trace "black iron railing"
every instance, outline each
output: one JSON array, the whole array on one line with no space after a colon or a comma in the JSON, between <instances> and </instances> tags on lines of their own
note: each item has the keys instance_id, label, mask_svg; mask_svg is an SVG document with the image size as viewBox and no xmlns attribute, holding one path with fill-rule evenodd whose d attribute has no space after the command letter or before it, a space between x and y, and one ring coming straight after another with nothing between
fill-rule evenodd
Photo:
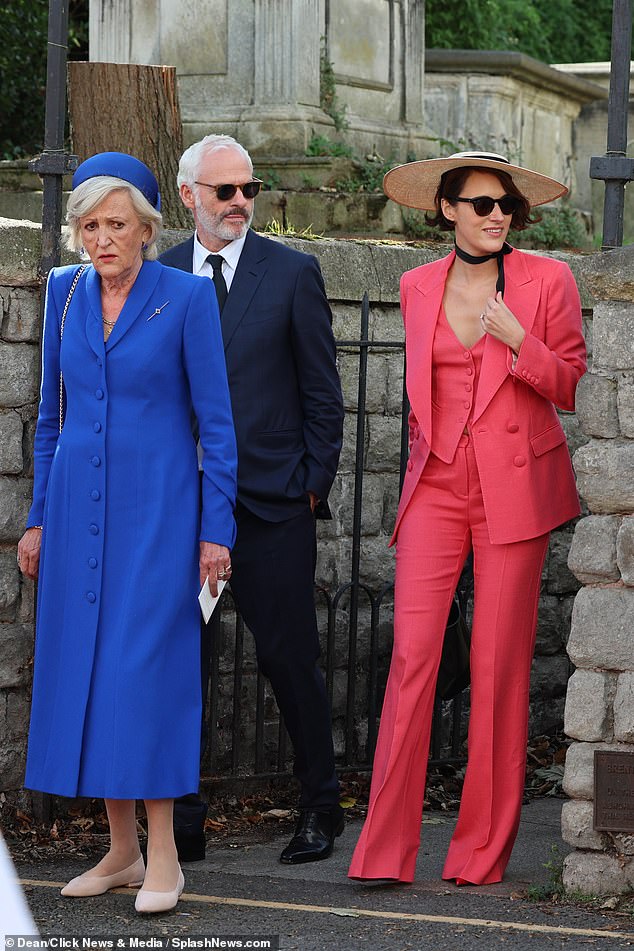
<instances>
[{"instance_id":1,"label":"black iron railing","mask_svg":"<svg viewBox=\"0 0 634 951\"><path fill-rule=\"evenodd\" d=\"M371 767L375 747L391 641L393 580L390 575L372 587L363 580L363 538L362 525L367 415L368 363L370 352L399 354L403 364L403 392L401 412L399 489L403 479L408 453L408 422L409 406L405 390L404 343L369 339L369 301L366 293L361 303L360 334L356 340L338 340L337 348L359 354L350 578L333 591L317 585L316 602L321 623L322 663L333 719L338 765L341 770L362 771ZM228 589L213 620L208 719L208 748L203 772L214 777L243 776L266 778L289 774L291 751L285 729L277 714L266 679L256 670L251 636L237 613ZM460 760L465 731L462 696L450 703L436 703L431 744L432 764ZM464 571L457 591L466 614L472 587L471 571ZM336 703L336 679L345 680L345 709ZM346 655L343 664L341 658L341 633L345 633Z\"/></svg>"}]
</instances>

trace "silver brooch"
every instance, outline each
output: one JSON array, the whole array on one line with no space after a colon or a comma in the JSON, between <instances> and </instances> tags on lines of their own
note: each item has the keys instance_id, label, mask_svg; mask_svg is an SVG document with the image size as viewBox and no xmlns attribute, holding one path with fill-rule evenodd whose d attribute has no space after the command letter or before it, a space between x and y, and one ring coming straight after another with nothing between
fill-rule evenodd
<instances>
[{"instance_id":1,"label":"silver brooch","mask_svg":"<svg viewBox=\"0 0 634 951\"><path fill-rule=\"evenodd\" d=\"M148 316L147 321L151 320L154 317L160 314L163 309L171 302L168 300L160 307L154 310L154 312Z\"/></svg>"}]
</instances>

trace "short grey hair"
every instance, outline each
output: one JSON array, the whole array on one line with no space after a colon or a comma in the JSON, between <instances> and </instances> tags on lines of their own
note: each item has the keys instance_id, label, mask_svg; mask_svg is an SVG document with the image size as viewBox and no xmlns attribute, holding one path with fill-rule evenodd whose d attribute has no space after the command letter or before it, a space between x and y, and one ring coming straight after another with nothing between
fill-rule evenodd
<instances>
[{"instance_id":1,"label":"short grey hair","mask_svg":"<svg viewBox=\"0 0 634 951\"><path fill-rule=\"evenodd\" d=\"M118 178L109 176L96 176L83 182L74 189L68 199L66 217L69 229L65 239L66 246L73 251L81 251L82 243L80 219L92 213L100 203L106 199L112 192L119 190L128 190L133 207L141 222L151 228L151 234L143 249L142 255L145 260L154 260L158 257L157 240L163 228L162 214L152 206L139 189L130 183Z\"/></svg>"},{"instance_id":2,"label":"short grey hair","mask_svg":"<svg viewBox=\"0 0 634 951\"><path fill-rule=\"evenodd\" d=\"M182 154L179 164L177 179L177 186L180 191L181 184L187 184L190 188L195 184L200 166L205 155L221 149L232 149L240 153L247 160L253 174L253 163L247 150L231 136L220 134L210 134L192 145Z\"/></svg>"}]
</instances>

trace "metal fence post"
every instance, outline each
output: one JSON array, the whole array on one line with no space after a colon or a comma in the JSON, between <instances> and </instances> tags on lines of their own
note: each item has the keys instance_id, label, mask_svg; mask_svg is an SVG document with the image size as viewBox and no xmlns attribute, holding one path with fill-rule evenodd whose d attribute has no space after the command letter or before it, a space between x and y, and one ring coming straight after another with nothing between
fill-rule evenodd
<instances>
[{"instance_id":1,"label":"metal fence post","mask_svg":"<svg viewBox=\"0 0 634 951\"><path fill-rule=\"evenodd\" d=\"M590 178L605 180L602 251L621 247L623 243L623 231L625 184L634 179L634 159L626 158L628 119L632 22L632 0L614 0L613 10L610 85L609 92L608 111L607 150L604 156L590 158Z\"/></svg>"}]
</instances>

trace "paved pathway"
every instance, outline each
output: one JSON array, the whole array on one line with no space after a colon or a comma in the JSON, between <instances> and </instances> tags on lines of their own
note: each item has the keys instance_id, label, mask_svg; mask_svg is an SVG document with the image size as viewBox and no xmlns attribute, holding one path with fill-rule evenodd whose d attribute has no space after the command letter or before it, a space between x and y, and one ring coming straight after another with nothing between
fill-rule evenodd
<instances>
[{"instance_id":1,"label":"paved pathway","mask_svg":"<svg viewBox=\"0 0 634 951\"><path fill-rule=\"evenodd\" d=\"M31 909L43 934L65 936L117 936L123 940L118 948L173 948L191 951L216 947L266 947L255 942L276 936L281 949L304 951L437 951L488 951L492 949L603 949L634 947L634 921L579 907L542 905L526 900L529 886L548 884L550 873L543 865L551 860L554 844L563 856L566 850L560 838L560 800L542 799L525 806L518 839L504 883L491 886L458 888L440 880L440 871L456 816L432 813L424 823L416 880L411 886L365 885L348 881L345 873L361 823L349 822L330 860L297 867L282 866L277 859L288 835L264 843L230 842L210 852L206 861L185 866L186 890L174 913L142 919L134 913L131 890L121 889L100 898L79 900L62 899L58 887L86 867L63 857L53 863L18 866ZM87 942L77 944L80 949L92 946Z\"/></svg>"}]
</instances>

